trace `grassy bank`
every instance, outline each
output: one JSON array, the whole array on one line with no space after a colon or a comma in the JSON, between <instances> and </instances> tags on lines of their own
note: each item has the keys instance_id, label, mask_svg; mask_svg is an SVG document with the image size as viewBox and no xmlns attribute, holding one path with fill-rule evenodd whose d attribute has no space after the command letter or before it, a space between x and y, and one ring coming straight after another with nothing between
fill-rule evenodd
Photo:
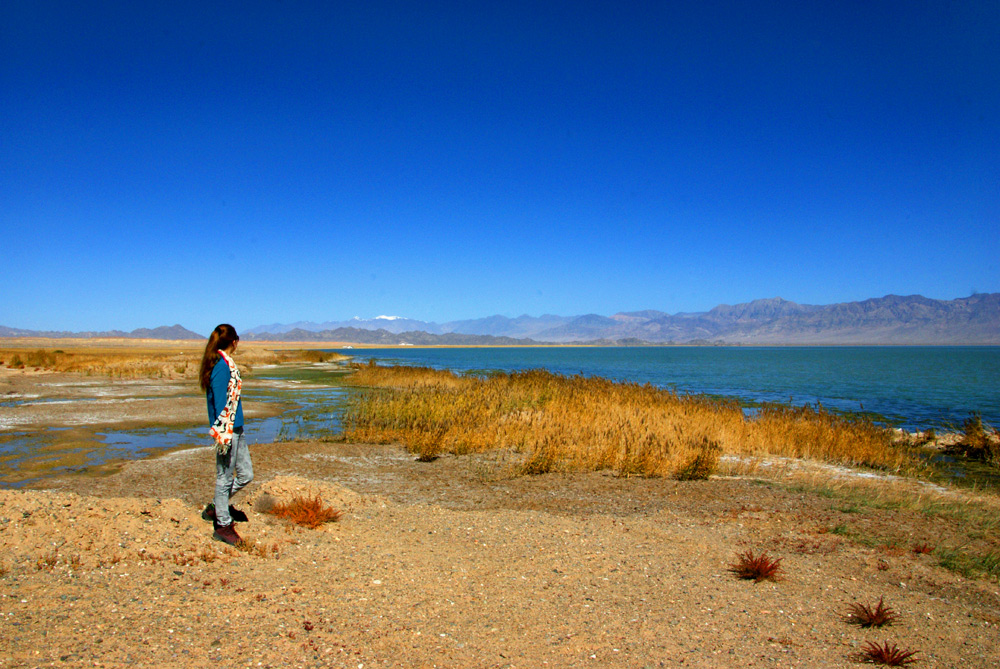
<instances>
[{"instance_id":1,"label":"grassy bank","mask_svg":"<svg viewBox=\"0 0 1000 669\"><path fill-rule=\"evenodd\" d=\"M706 478L720 467L729 473L754 470L753 462L771 462L754 475L786 488L834 498L845 521L815 530L878 549L890 556L930 552L943 567L970 577L1000 578L1000 498L988 491L934 487L917 478L849 477L841 467L869 468L884 473L924 475L928 464L913 441L864 417L841 416L809 408L768 406L749 419L735 402L701 396L687 396L646 385L613 382L597 378L565 377L542 371L466 376L428 368L358 366L346 382L357 388L343 419L345 441L363 443L400 443L426 461L442 454L486 454L487 476L512 477L556 471L612 470L619 476ZM879 509L898 510L911 520L914 513L935 518L940 532L914 540L912 522L871 527L871 518Z\"/></svg>"},{"instance_id":2,"label":"grassy bank","mask_svg":"<svg viewBox=\"0 0 1000 669\"><path fill-rule=\"evenodd\" d=\"M360 366L347 382L361 389L344 417L345 439L373 443L400 442L425 460L443 453L459 454L504 451L512 454L511 474L531 474L552 471L611 470L623 476L657 476L702 479L715 470L720 455L783 456L896 472L911 471L920 466L911 448L896 441L894 433L867 420L840 416L807 407L766 406L751 421L735 401L685 395L647 385L613 382L601 378L565 377L539 370L463 377L450 372L414 367L383 367L371 365Z\"/></svg>"},{"instance_id":3,"label":"grassy bank","mask_svg":"<svg viewBox=\"0 0 1000 669\"><path fill-rule=\"evenodd\" d=\"M10 346L0 348L0 364L11 369L60 372L125 379L156 378L171 379L196 378L205 342L102 342L98 344L89 342L67 341L40 347ZM347 359L340 354L313 350L291 349L277 350L269 344L241 343L235 358L244 373L252 374L254 366L301 362L322 362Z\"/></svg>"}]
</instances>

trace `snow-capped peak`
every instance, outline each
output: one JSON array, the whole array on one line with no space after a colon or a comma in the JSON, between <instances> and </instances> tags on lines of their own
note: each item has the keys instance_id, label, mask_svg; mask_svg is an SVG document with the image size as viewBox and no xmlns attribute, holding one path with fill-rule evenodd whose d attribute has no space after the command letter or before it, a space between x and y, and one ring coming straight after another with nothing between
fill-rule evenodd
<instances>
[{"instance_id":1,"label":"snow-capped peak","mask_svg":"<svg viewBox=\"0 0 1000 669\"><path fill-rule=\"evenodd\" d=\"M402 319L402 317L394 316L382 315L378 315L375 320L387 320L391 321L398 320Z\"/></svg>"}]
</instances>

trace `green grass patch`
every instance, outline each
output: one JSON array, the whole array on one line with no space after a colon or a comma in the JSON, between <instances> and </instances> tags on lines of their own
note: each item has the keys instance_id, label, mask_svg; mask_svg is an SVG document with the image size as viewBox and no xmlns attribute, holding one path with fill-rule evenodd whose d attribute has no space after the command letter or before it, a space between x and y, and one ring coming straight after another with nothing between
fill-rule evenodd
<instances>
[{"instance_id":1,"label":"green grass patch","mask_svg":"<svg viewBox=\"0 0 1000 669\"><path fill-rule=\"evenodd\" d=\"M962 548L952 548L938 547L934 552L939 565L970 579L985 577L995 580L1000 580L1000 551L990 551L982 553L976 553L968 552Z\"/></svg>"},{"instance_id":2,"label":"green grass patch","mask_svg":"<svg viewBox=\"0 0 1000 669\"><path fill-rule=\"evenodd\" d=\"M835 509L842 513L854 514L858 513L862 513L866 510L860 506L855 504L849 504L849 505Z\"/></svg>"}]
</instances>

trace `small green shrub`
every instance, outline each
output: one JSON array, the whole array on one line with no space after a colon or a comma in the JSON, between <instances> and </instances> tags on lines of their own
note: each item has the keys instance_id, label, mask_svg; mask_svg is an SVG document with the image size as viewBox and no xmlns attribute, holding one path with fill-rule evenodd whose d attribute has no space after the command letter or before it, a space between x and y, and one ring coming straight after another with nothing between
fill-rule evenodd
<instances>
[{"instance_id":1,"label":"small green shrub","mask_svg":"<svg viewBox=\"0 0 1000 669\"><path fill-rule=\"evenodd\" d=\"M1000 464L1000 434L995 430L988 430L982 421L981 416L978 412L970 415L964 422L962 426L962 438L957 447L966 457L990 463Z\"/></svg>"},{"instance_id":2,"label":"small green shrub","mask_svg":"<svg viewBox=\"0 0 1000 669\"><path fill-rule=\"evenodd\" d=\"M981 416L978 412L970 415L963 423L963 443L967 446L971 448L981 447L986 438L986 432L983 425Z\"/></svg>"},{"instance_id":3,"label":"small green shrub","mask_svg":"<svg viewBox=\"0 0 1000 669\"><path fill-rule=\"evenodd\" d=\"M26 354L24 364L31 367L40 368L48 368L55 367L57 361L57 357L55 353L42 350L37 350Z\"/></svg>"}]
</instances>

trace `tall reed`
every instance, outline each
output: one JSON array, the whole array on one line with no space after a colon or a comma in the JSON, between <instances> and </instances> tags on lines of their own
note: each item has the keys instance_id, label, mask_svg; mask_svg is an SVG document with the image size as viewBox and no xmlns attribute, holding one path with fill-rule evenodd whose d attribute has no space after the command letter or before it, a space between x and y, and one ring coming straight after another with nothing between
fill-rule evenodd
<instances>
[{"instance_id":1,"label":"tall reed","mask_svg":"<svg viewBox=\"0 0 1000 669\"><path fill-rule=\"evenodd\" d=\"M409 366L384 367L371 364L357 367L347 382L359 388L344 415L344 439L372 443L401 443L426 460L443 453L461 454L503 450L518 454L516 473L531 474L553 471L612 470L623 476L670 476L680 478L705 478L715 469L720 454L778 455L894 470L913 464L909 450L894 443L892 432L865 420L853 420L810 408L764 407L755 418L747 418L736 401L678 393L648 385L579 376L567 377L540 370L461 377L451 372Z\"/></svg>"}]
</instances>

